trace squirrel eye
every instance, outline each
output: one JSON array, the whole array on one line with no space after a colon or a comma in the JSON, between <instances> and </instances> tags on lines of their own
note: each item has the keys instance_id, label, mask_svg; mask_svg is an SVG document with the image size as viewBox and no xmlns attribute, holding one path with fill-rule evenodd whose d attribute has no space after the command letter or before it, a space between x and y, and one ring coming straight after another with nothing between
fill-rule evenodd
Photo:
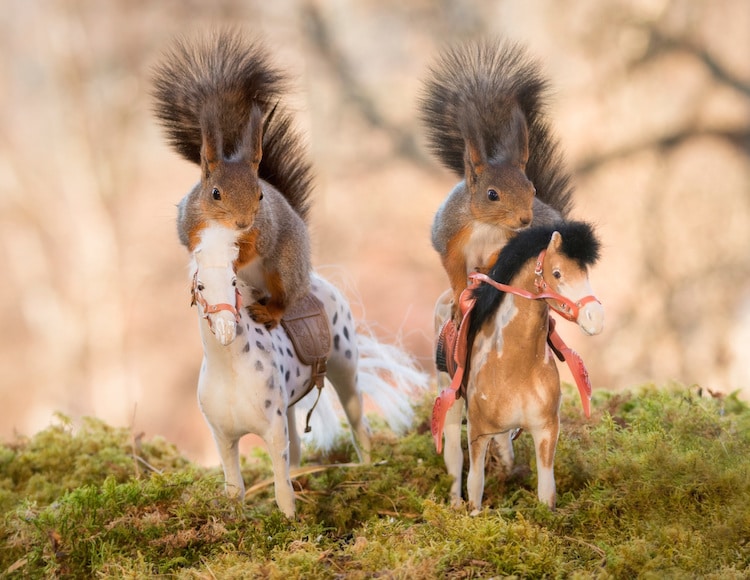
<instances>
[{"instance_id":1,"label":"squirrel eye","mask_svg":"<svg viewBox=\"0 0 750 580\"><path fill-rule=\"evenodd\" d=\"M199 291L203 291L205 287L204 286L203 284L199 283L197 285L197 290Z\"/></svg>"},{"instance_id":2,"label":"squirrel eye","mask_svg":"<svg viewBox=\"0 0 750 580\"><path fill-rule=\"evenodd\" d=\"M214 200L220 200L221 198L221 194L218 188L213 188L212 192L212 196Z\"/></svg>"},{"instance_id":3,"label":"squirrel eye","mask_svg":"<svg viewBox=\"0 0 750 580\"><path fill-rule=\"evenodd\" d=\"M236 287L237 282L235 277L235 279L232 279L231 285L234 287Z\"/></svg>"},{"instance_id":4,"label":"squirrel eye","mask_svg":"<svg viewBox=\"0 0 750 580\"><path fill-rule=\"evenodd\" d=\"M555 269L554 271L553 269L553 277L556 279L560 279L562 275L560 271L560 270Z\"/></svg>"},{"instance_id":5,"label":"squirrel eye","mask_svg":"<svg viewBox=\"0 0 750 580\"><path fill-rule=\"evenodd\" d=\"M259 201L263 199L264 196L262 190L259 197Z\"/></svg>"},{"instance_id":6,"label":"squirrel eye","mask_svg":"<svg viewBox=\"0 0 750 580\"><path fill-rule=\"evenodd\" d=\"M492 201L496 201L499 199L499 195L497 191L496 190L491 188L492 189L488 189L487 194L488 199Z\"/></svg>"}]
</instances>

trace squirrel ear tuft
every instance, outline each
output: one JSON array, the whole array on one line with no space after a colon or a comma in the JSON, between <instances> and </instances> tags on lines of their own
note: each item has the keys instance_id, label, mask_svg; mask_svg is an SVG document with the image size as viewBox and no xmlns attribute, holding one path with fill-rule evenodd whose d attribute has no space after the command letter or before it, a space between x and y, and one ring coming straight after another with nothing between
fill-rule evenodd
<instances>
[{"instance_id":1,"label":"squirrel ear tuft","mask_svg":"<svg viewBox=\"0 0 750 580\"><path fill-rule=\"evenodd\" d=\"M526 165L529 161L529 126L526 121L526 117L521 109L517 109L513 113L513 122L518 141L518 163L525 171Z\"/></svg>"},{"instance_id":2,"label":"squirrel ear tuft","mask_svg":"<svg viewBox=\"0 0 750 580\"><path fill-rule=\"evenodd\" d=\"M470 185L474 185L479 179L486 168L486 161L480 136L476 140L465 138L465 152L464 156L465 170L465 176L467 181Z\"/></svg>"},{"instance_id":3,"label":"squirrel ear tuft","mask_svg":"<svg viewBox=\"0 0 750 580\"><path fill-rule=\"evenodd\" d=\"M223 148L221 131L216 122L218 117L204 107L201 118L201 132L202 136L201 155L201 166L204 177L208 177L214 170L217 164L223 160Z\"/></svg>"},{"instance_id":4,"label":"squirrel ear tuft","mask_svg":"<svg viewBox=\"0 0 750 580\"><path fill-rule=\"evenodd\" d=\"M242 144L241 157L250 164L251 168L257 172L262 158L262 142L266 123L263 119L263 113L261 109L257 104L253 104L243 138Z\"/></svg>"},{"instance_id":5,"label":"squirrel ear tuft","mask_svg":"<svg viewBox=\"0 0 750 580\"><path fill-rule=\"evenodd\" d=\"M516 164L525 170L529 157L529 134L528 125L524 113L517 105L513 109L510 120L510 130L507 144L512 162Z\"/></svg>"},{"instance_id":6,"label":"squirrel ear tuft","mask_svg":"<svg viewBox=\"0 0 750 580\"><path fill-rule=\"evenodd\" d=\"M464 175L468 186L473 187L484 172L487 166L487 158L482 128L477 126L477 121L468 118L458 119L462 137L465 145L464 152Z\"/></svg>"}]
</instances>

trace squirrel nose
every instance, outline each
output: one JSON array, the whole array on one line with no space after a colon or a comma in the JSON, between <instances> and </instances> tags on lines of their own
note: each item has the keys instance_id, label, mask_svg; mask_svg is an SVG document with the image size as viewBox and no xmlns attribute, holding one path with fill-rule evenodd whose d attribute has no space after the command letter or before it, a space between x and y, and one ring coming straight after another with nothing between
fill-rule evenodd
<instances>
[{"instance_id":1,"label":"squirrel nose","mask_svg":"<svg viewBox=\"0 0 750 580\"><path fill-rule=\"evenodd\" d=\"M247 228L250 225L246 222L242 221L237 221L236 223L236 227L239 229L243 230Z\"/></svg>"},{"instance_id":2,"label":"squirrel nose","mask_svg":"<svg viewBox=\"0 0 750 580\"><path fill-rule=\"evenodd\" d=\"M532 215L530 214L524 214L519 217L519 222L520 220L521 227L525 227L529 226L532 220Z\"/></svg>"}]
</instances>

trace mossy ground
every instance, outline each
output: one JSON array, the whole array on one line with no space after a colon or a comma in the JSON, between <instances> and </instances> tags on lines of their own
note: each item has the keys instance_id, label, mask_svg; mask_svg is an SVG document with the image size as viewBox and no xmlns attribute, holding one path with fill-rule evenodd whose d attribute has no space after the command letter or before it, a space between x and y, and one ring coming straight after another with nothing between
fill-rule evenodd
<instances>
[{"instance_id":1,"label":"mossy ground","mask_svg":"<svg viewBox=\"0 0 750 580\"><path fill-rule=\"evenodd\" d=\"M428 431L429 401L421 405L418 428L400 440L381 429L376 433L374 465L330 468L296 478L298 519L289 521L275 508L272 485L252 494L244 504L225 498L220 470L199 468L186 461L175 447L162 439L143 441L91 418L75 428L64 418L38 435L0 446L0 577L19 578L63 577L278 578L483 578L495 576L589 578L750 578L750 408L732 396L717 399L700 397L696 389L646 387L620 394L596 393L590 420L582 419L575 392L567 388L562 432L556 460L558 507L554 512L538 504L531 437L524 435L516 442L517 468L504 478L496 462L489 459L484 512L472 518L465 509L452 509L448 502L449 479ZM260 460L246 462L243 472L248 486L271 476L270 463L259 453ZM348 461L354 454L344 442L330 456L307 456L308 463Z\"/></svg>"}]
</instances>

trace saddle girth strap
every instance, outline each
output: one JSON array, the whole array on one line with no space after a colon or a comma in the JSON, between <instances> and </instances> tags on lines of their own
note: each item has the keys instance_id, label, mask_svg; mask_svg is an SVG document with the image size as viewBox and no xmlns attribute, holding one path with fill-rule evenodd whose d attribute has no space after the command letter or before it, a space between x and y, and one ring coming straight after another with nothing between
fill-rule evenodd
<instances>
[{"instance_id":1,"label":"saddle girth strap","mask_svg":"<svg viewBox=\"0 0 750 580\"><path fill-rule=\"evenodd\" d=\"M307 433L311 432L312 429L310 425L311 416L320 399L320 398L324 384L324 374L322 378L316 378L315 386L318 388L317 395L315 401L313 405L309 410L306 416L306 420L304 432Z\"/></svg>"}]
</instances>

